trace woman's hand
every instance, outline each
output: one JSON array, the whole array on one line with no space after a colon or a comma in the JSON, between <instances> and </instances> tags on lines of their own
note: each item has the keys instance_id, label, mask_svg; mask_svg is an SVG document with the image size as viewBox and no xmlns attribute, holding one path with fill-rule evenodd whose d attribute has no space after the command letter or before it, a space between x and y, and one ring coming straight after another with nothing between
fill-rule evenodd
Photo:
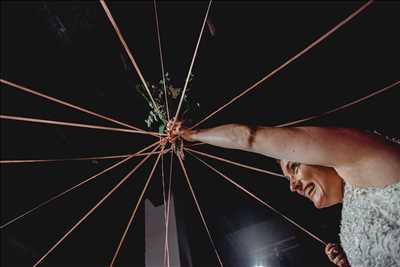
<instances>
[{"instance_id":1,"label":"woman's hand","mask_svg":"<svg viewBox=\"0 0 400 267\"><path fill-rule=\"evenodd\" d=\"M194 136L195 131L191 130L187 128L181 128L180 131L180 135L184 140L189 142L193 142L195 141Z\"/></svg>"},{"instance_id":2,"label":"woman's hand","mask_svg":"<svg viewBox=\"0 0 400 267\"><path fill-rule=\"evenodd\" d=\"M195 131L184 127L181 122L177 122L174 124L173 124L169 122L167 125L167 132L170 138L173 139L177 137L180 137L187 141L192 142L196 140L193 137Z\"/></svg>"},{"instance_id":3,"label":"woman's hand","mask_svg":"<svg viewBox=\"0 0 400 267\"><path fill-rule=\"evenodd\" d=\"M332 243L328 243L325 249L325 252L331 262L340 267L350 267L350 266L347 259L345 254L341 247L339 245Z\"/></svg>"}]
</instances>

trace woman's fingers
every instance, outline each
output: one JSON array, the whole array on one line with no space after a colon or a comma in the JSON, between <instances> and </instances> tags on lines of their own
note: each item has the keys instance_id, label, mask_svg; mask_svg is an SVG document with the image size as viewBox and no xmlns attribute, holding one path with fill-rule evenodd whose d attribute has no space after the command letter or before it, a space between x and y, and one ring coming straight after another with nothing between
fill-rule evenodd
<instances>
[{"instance_id":1,"label":"woman's fingers","mask_svg":"<svg viewBox=\"0 0 400 267\"><path fill-rule=\"evenodd\" d=\"M350 267L350 266L346 258L344 256L344 258L338 261L338 263L336 263L337 266L342 267Z\"/></svg>"},{"instance_id":2,"label":"woman's fingers","mask_svg":"<svg viewBox=\"0 0 400 267\"><path fill-rule=\"evenodd\" d=\"M333 263L339 266L339 262L343 260L344 259L344 255L341 253L337 255L336 256L333 260Z\"/></svg>"},{"instance_id":3,"label":"woman's fingers","mask_svg":"<svg viewBox=\"0 0 400 267\"><path fill-rule=\"evenodd\" d=\"M336 265L340 267L349 267L349 265L348 263L345 255L338 245L333 243L328 243L326 247L325 248L325 252L327 255L330 261L334 263Z\"/></svg>"},{"instance_id":4,"label":"woman's fingers","mask_svg":"<svg viewBox=\"0 0 400 267\"><path fill-rule=\"evenodd\" d=\"M330 260L333 261L333 260L337 255L339 251L338 250L337 245L332 243L328 243L328 244L325 249L325 252Z\"/></svg>"},{"instance_id":5,"label":"woman's fingers","mask_svg":"<svg viewBox=\"0 0 400 267\"><path fill-rule=\"evenodd\" d=\"M331 248L332 248L333 244L332 243L328 243L325 248L325 253L328 255Z\"/></svg>"},{"instance_id":6,"label":"woman's fingers","mask_svg":"<svg viewBox=\"0 0 400 267\"><path fill-rule=\"evenodd\" d=\"M332 252L334 249L337 250L337 245L333 243L328 243L325 249L326 254L332 253Z\"/></svg>"}]
</instances>

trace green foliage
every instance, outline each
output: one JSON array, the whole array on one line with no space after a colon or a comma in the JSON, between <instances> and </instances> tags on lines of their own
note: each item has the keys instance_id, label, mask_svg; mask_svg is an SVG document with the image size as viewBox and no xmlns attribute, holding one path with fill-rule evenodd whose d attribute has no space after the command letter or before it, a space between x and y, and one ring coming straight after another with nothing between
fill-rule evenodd
<instances>
[{"instance_id":1,"label":"green foliage","mask_svg":"<svg viewBox=\"0 0 400 267\"><path fill-rule=\"evenodd\" d=\"M146 82L149 89L153 97L155 103L157 107L154 106L145 88L142 84L136 84L136 91L140 94L147 103L150 109L145 122L148 128L164 134L168 120L167 109L165 101L165 92L166 91L170 116L173 117L181 96L182 88L178 88L171 84L171 78L167 72L165 75L165 90L164 89L164 82L162 78L157 84L151 84ZM182 103L180 120L184 120L194 114L195 110L199 109L200 104L193 99L190 94L191 89L190 84L193 79L194 75L192 74L189 79L185 94Z\"/></svg>"}]
</instances>

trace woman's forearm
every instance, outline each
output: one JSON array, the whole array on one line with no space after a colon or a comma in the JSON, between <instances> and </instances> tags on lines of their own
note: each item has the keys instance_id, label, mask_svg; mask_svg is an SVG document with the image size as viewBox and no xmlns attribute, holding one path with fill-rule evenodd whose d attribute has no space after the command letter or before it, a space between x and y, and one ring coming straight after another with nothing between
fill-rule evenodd
<instances>
[{"instance_id":1,"label":"woman's forearm","mask_svg":"<svg viewBox=\"0 0 400 267\"><path fill-rule=\"evenodd\" d=\"M253 128L245 125L235 124L228 124L217 127L190 132L186 132L188 138L182 137L189 141L198 141L225 148L238 149L258 153L271 157L309 164L320 165L334 167L358 158L362 155L373 145L372 141L368 141L366 137L362 137L357 133L349 129L312 127L257 127Z\"/></svg>"},{"instance_id":2,"label":"woman's forearm","mask_svg":"<svg viewBox=\"0 0 400 267\"><path fill-rule=\"evenodd\" d=\"M206 143L212 145L232 149L251 150L251 146L252 132L251 128L247 126L238 124L228 124L220 126L214 128L204 129L195 131L190 134L191 141L198 141Z\"/></svg>"}]
</instances>

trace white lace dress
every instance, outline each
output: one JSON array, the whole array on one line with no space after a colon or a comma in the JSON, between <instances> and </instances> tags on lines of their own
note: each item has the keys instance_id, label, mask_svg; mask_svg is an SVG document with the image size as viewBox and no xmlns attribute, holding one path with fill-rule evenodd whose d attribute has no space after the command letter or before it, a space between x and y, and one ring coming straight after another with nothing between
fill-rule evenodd
<instances>
[{"instance_id":1,"label":"white lace dress","mask_svg":"<svg viewBox=\"0 0 400 267\"><path fill-rule=\"evenodd\" d=\"M358 188L347 184L345 185L344 194L340 234L341 244L348 258L351 267L389 267L400 266L400 182L381 188Z\"/></svg>"}]
</instances>

